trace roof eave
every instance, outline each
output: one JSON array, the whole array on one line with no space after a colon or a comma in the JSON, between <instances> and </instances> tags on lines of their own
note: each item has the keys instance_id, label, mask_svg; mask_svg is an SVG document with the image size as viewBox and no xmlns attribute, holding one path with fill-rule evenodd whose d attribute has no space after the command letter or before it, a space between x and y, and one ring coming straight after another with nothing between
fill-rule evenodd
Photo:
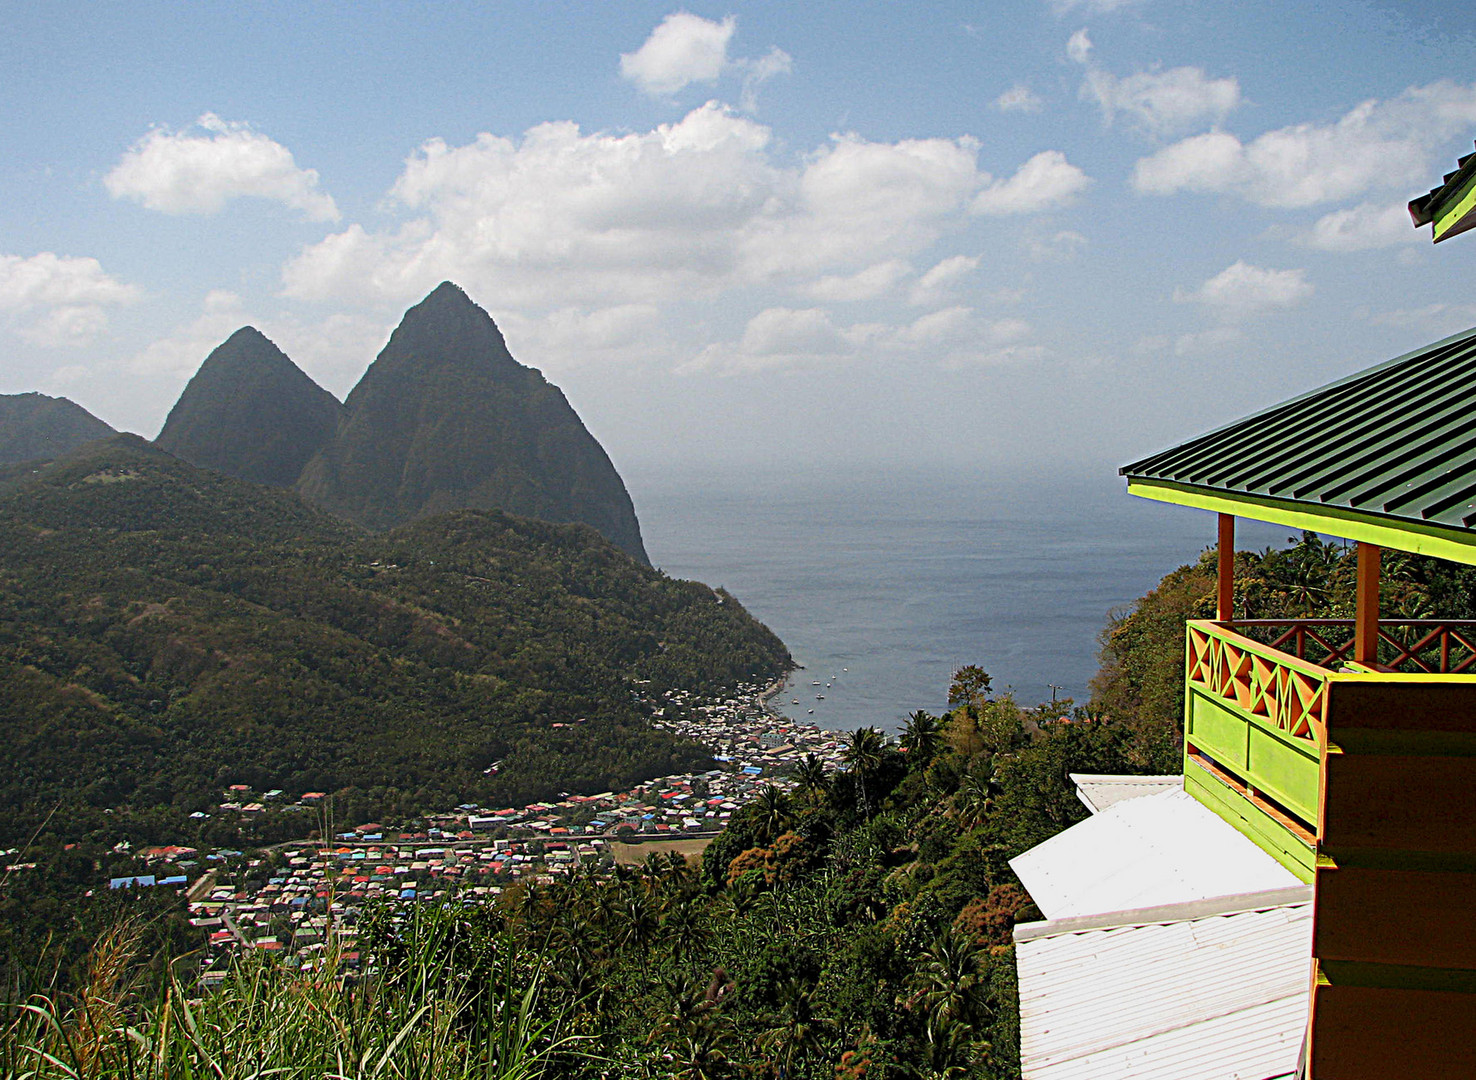
<instances>
[{"instance_id":1,"label":"roof eave","mask_svg":"<svg viewBox=\"0 0 1476 1080\"><path fill-rule=\"evenodd\" d=\"M1129 494L1158 501L1247 518L1422 555L1427 555L1476 566L1476 532L1340 506L1263 496L1245 492L1191 485L1127 473Z\"/></svg>"}]
</instances>

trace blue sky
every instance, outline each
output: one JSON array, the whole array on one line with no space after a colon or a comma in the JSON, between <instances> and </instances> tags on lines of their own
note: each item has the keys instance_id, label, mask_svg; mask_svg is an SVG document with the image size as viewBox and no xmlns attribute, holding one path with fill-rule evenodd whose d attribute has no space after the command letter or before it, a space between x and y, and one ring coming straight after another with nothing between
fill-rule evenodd
<instances>
[{"instance_id":1,"label":"blue sky","mask_svg":"<svg viewBox=\"0 0 1476 1080\"><path fill-rule=\"evenodd\" d=\"M1017 3L863 4L5 4L0 74L0 391L65 394L116 426L151 436L203 356L241 324L257 325L327 389L346 395L407 307L449 277L496 317L515 356L557 381L621 468L831 471L899 464L1086 476L1476 322L1476 241L1433 245L1403 217L1404 202L1432 186L1476 138L1473 25L1453 4L1170 3L1166 0L1021 0Z\"/></svg>"}]
</instances>

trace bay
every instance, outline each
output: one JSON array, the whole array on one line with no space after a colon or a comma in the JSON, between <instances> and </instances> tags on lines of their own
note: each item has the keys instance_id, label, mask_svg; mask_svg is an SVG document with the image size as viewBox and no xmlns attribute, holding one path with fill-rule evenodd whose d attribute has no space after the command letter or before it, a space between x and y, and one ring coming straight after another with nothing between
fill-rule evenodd
<instances>
[{"instance_id":1,"label":"bay","mask_svg":"<svg viewBox=\"0 0 1476 1080\"><path fill-rule=\"evenodd\" d=\"M1130 497L1109 467L1102 476L1025 478L937 472L760 475L641 472L629 478L652 563L671 575L724 587L783 639L802 668L775 704L790 715L837 730L872 724L894 732L913 709L942 712L952 672L974 662L992 674L994 687L1029 705L1063 696L1084 704L1098 664L1098 638L1112 610L1123 608L1215 541L1214 515ZM1285 528L1241 521L1238 546L1260 548L1289 539Z\"/></svg>"}]
</instances>

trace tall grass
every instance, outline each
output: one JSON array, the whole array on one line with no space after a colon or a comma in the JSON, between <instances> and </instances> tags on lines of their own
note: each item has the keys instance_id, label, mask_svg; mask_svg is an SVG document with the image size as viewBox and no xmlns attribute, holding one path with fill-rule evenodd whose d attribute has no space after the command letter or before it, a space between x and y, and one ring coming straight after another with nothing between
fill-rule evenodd
<instances>
[{"instance_id":1,"label":"tall grass","mask_svg":"<svg viewBox=\"0 0 1476 1080\"><path fill-rule=\"evenodd\" d=\"M340 959L330 948L315 972L293 971L270 957L249 952L236 959L221 987L202 993L172 975L157 994L140 1001L130 990L128 974L140 940L136 926L125 923L103 937L92 950L86 983L75 995L37 997L8 1009L0 1036L0 1075L9 1080L165 1080L277 1078L403 1078L407 1080L538 1080L558 1062L568 1066L582 1058L577 1038L561 1031L561 1015L541 1007L542 958L520 958L505 937L481 944L480 976L472 980L451 975L467 969L452 952L458 947L432 914L403 934L399 951L373 975L359 980L341 978Z\"/></svg>"}]
</instances>

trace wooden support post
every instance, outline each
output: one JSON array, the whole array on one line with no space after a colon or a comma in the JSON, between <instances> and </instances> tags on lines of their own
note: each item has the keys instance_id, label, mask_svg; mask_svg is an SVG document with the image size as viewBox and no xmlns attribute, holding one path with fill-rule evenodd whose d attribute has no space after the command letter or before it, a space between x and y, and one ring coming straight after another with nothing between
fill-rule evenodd
<instances>
[{"instance_id":1,"label":"wooden support post","mask_svg":"<svg viewBox=\"0 0 1476 1080\"><path fill-rule=\"evenodd\" d=\"M1380 584L1380 564L1381 550L1379 546L1359 541L1357 548L1357 565L1354 660L1369 667L1377 664Z\"/></svg>"},{"instance_id":2,"label":"wooden support post","mask_svg":"<svg viewBox=\"0 0 1476 1080\"><path fill-rule=\"evenodd\" d=\"M1216 603L1216 619L1220 621L1231 621L1234 616L1233 592L1234 588L1235 530L1235 516L1221 512L1218 516L1218 569Z\"/></svg>"}]
</instances>

